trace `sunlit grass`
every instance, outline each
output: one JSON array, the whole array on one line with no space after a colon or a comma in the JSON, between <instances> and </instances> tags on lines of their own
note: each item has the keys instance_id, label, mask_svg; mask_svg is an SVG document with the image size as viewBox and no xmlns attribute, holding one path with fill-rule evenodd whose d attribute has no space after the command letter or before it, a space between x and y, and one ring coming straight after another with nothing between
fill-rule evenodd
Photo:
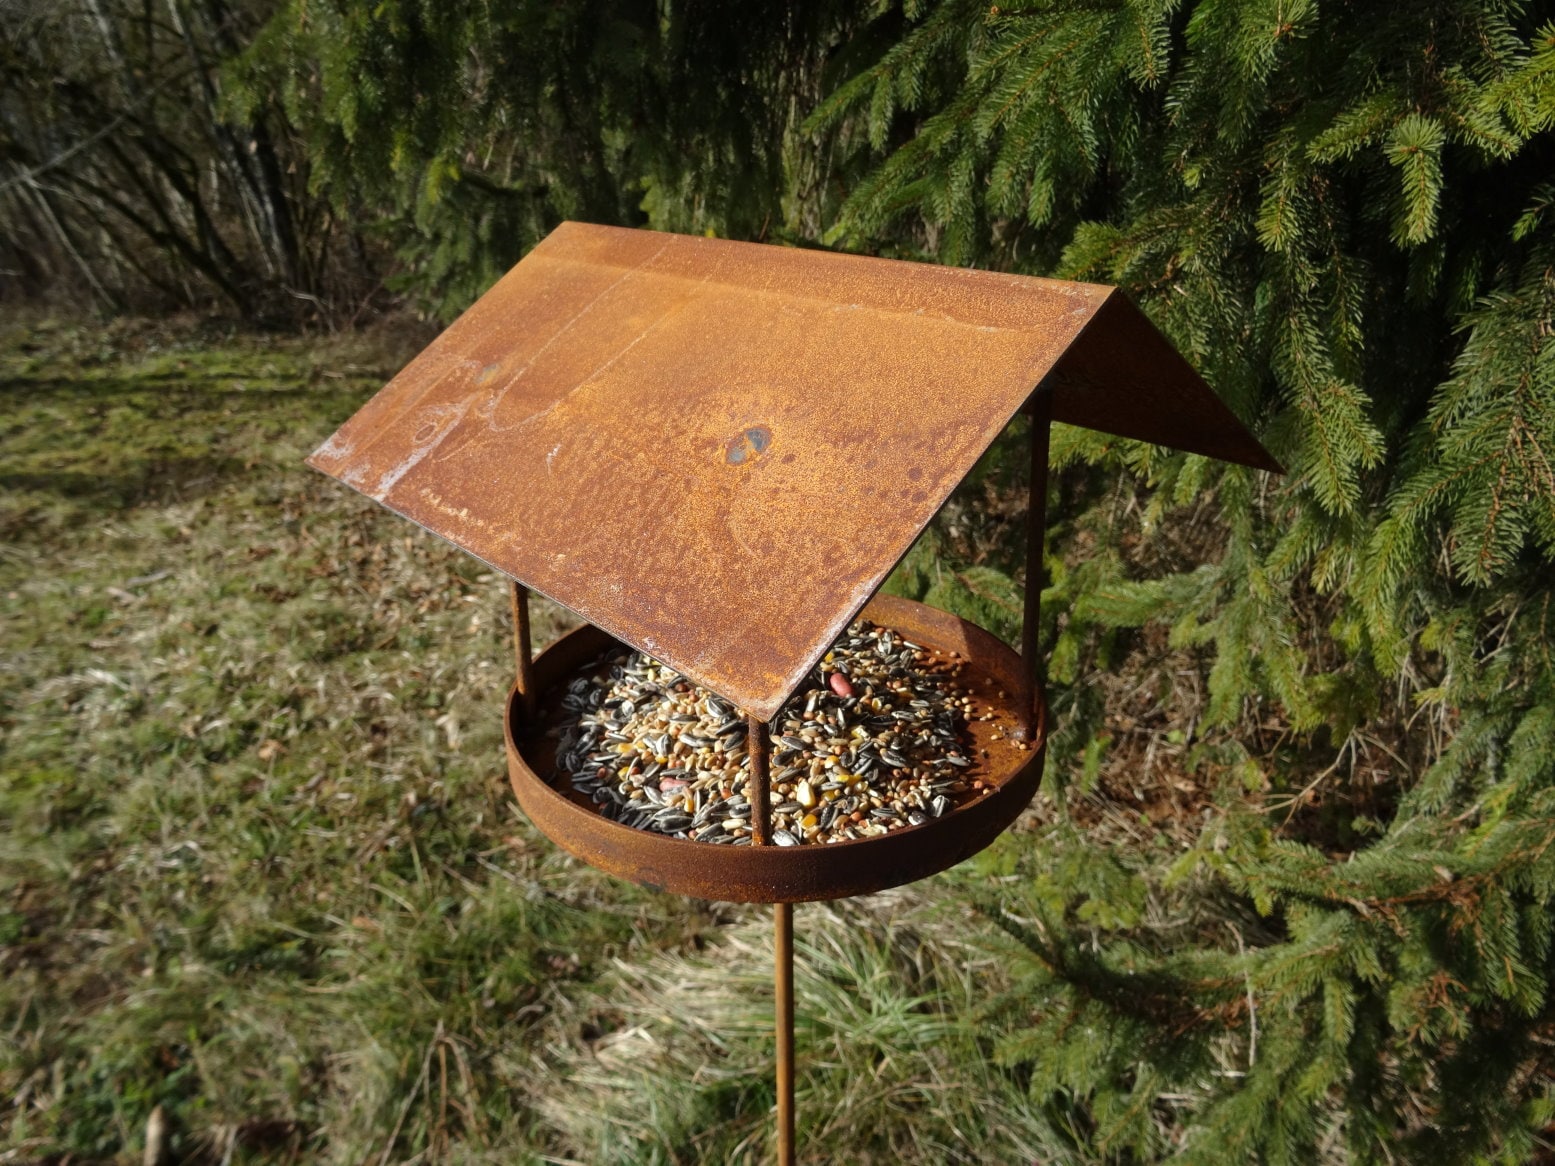
<instances>
[{"instance_id":1,"label":"sunlit grass","mask_svg":"<svg viewBox=\"0 0 1555 1166\"><path fill-rule=\"evenodd\" d=\"M965 921L919 891L909 889L842 903L796 907L796 1101L798 1140L810 1161L870 1164L1066 1161L1065 1153L1015 1079L992 1063L991 1050L968 1021L1003 977L994 956L965 944ZM616 959L590 988L557 1003L542 1026L546 1051L534 1081L546 1120L564 1132L583 1162L606 1164L773 1161L772 930L765 914L727 929L716 948L700 952L665 950L638 961ZM558 1078L570 1083L567 1091L543 1089Z\"/></svg>"},{"instance_id":2,"label":"sunlit grass","mask_svg":"<svg viewBox=\"0 0 1555 1166\"><path fill-rule=\"evenodd\" d=\"M772 1097L769 911L684 901L615 882L563 857L516 812L502 768L499 712L511 664L503 582L477 563L302 466L302 457L383 381L404 354L382 338L314 343L121 325L105 330L36 321L0 337L0 622L0 1162L137 1159L151 1109L164 1106L181 1161L725 1163L769 1157ZM1027 1162L1042 1148L1042 1128L965 1017L1002 975L997 961L966 942L967 918L929 910L977 869L848 907L799 909L800 1114L806 1161ZM541 641L563 628L563 612L540 609Z\"/></svg>"}]
</instances>

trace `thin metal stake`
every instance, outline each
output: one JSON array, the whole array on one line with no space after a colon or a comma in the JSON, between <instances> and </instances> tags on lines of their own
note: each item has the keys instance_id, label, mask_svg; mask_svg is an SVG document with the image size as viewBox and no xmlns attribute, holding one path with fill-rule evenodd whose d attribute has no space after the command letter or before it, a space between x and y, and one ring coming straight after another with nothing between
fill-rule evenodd
<instances>
[{"instance_id":1,"label":"thin metal stake","mask_svg":"<svg viewBox=\"0 0 1555 1166\"><path fill-rule=\"evenodd\" d=\"M780 1166L794 1166L794 1030L792 927L792 905L788 903L774 904L775 934L775 997L777 1124L777 1160ZM771 846L770 748L769 725L754 716L748 716L747 746L750 762L750 775L747 795L752 807L753 845Z\"/></svg>"},{"instance_id":2,"label":"thin metal stake","mask_svg":"<svg viewBox=\"0 0 1555 1166\"><path fill-rule=\"evenodd\" d=\"M776 1082L777 1090L777 1160L780 1166L793 1166L795 1158L794 1115L794 1019L792 930L793 904L784 902L775 905L775 1013L777 1044Z\"/></svg>"},{"instance_id":3,"label":"thin metal stake","mask_svg":"<svg viewBox=\"0 0 1555 1166\"><path fill-rule=\"evenodd\" d=\"M1030 398L1030 472L1025 589L1021 644L1023 686L1017 739L1031 743L1035 736L1036 696L1042 670L1039 644L1041 613L1041 593L1045 577L1044 551L1046 518L1047 478L1052 397L1051 389L1039 387Z\"/></svg>"},{"instance_id":4,"label":"thin metal stake","mask_svg":"<svg viewBox=\"0 0 1555 1166\"><path fill-rule=\"evenodd\" d=\"M529 607L529 588L515 581L512 585L510 598L513 623L517 687L522 698L526 720L533 720L535 695L532 668L532 652Z\"/></svg>"}]
</instances>

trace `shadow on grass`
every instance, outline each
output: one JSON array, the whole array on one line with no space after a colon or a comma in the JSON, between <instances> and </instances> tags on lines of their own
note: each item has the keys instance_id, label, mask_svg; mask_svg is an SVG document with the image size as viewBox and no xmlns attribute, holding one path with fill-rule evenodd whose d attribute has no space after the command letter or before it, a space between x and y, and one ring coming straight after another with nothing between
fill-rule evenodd
<instances>
[{"instance_id":1,"label":"shadow on grass","mask_svg":"<svg viewBox=\"0 0 1555 1166\"><path fill-rule=\"evenodd\" d=\"M231 371L192 373L173 371L128 377L30 376L0 377L0 394L22 394L35 400L51 396L61 400L74 400L134 396L145 398L148 403L170 396L197 397L215 400L239 399L249 401L303 396L312 401L358 402L363 396L363 386L385 383L393 373L374 371L354 371L345 379L329 378L335 383L328 385L311 376L294 377L272 374L258 376L235 369ZM242 382L244 387L234 387L233 382ZM293 383L277 386L276 381Z\"/></svg>"},{"instance_id":2,"label":"shadow on grass","mask_svg":"<svg viewBox=\"0 0 1555 1166\"><path fill-rule=\"evenodd\" d=\"M222 456L193 456L176 458L147 458L118 473L98 474L75 470L0 473L0 490L9 491L53 493L61 497L103 508L125 509L139 505L186 501L212 491L224 480L239 476L249 468L241 459Z\"/></svg>"}]
</instances>

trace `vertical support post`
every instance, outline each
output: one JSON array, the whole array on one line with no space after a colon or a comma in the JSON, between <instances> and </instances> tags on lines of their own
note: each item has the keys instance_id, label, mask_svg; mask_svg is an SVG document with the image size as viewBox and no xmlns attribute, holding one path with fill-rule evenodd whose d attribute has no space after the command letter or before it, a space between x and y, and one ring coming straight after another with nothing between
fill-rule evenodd
<instances>
[{"instance_id":1,"label":"vertical support post","mask_svg":"<svg viewBox=\"0 0 1555 1166\"><path fill-rule=\"evenodd\" d=\"M792 930L793 904L784 902L775 905L775 1002L777 1045L776 1083L777 1087L777 1159L779 1166L794 1166L795 1158L794 1087L794 1015Z\"/></svg>"},{"instance_id":2,"label":"vertical support post","mask_svg":"<svg viewBox=\"0 0 1555 1166\"><path fill-rule=\"evenodd\" d=\"M751 806L752 841L755 846L771 845L770 750L769 729L767 724L752 714L747 717L747 747L750 766L750 773L746 796Z\"/></svg>"},{"instance_id":3,"label":"vertical support post","mask_svg":"<svg viewBox=\"0 0 1555 1166\"><path fill-rule=\"evenodd\" d=\"M1039 386L1030 398L1030 478L1028 504L1025 591L1021 643L1023 685L1017 739L1029 742L1035 738L1037 693L1042 672L1040 645L1041 592L1045 581L1044 551L1046 519L1047 478L1052 397L1052 389Z\"/></svg>"},{"instance_id":4,"label":"vertical support post","mask_svg":"<svg viewBox=\"0 0 1555 1166\"><path fill-rule=\"evenodd\" d=\"M514 632L514 641L517 687L522 698L526 719L533 720L535 696L532 669L532 652L529 607L529 589L516 581L512 584L510 598Z\"/></svg>"}]
</instances>

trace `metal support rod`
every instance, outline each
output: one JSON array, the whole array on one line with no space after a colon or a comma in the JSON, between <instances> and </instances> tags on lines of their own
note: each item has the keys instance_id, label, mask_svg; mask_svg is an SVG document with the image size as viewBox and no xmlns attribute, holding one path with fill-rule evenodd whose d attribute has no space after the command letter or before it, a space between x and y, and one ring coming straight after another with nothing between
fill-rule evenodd
<instances>
[{"instance_id":1,"label":"metal support rod","mask_svg":"<svg viewBox=\"0 0 1555 1166\"><path fill-rule=\"evenodd\" d=\"M777 1123L777 1161L780 1166L794 1166L794 1073L793 1064L794 1030L792 927L792 903L774 904L775 934L775 1000ZM750 714L747 721L747 746L750 763L747 797L751 805L752 843L758 846L771 846L770 749L769 725Z\"/></svg>"},{"instance_id":2,"label":"metal support rod","mask_svg":"<svg viewBox=\"0 0 1555 1166\"><path fill-rule=\"evenodd\" d=\"M747 798L751 806L752 840L754 845L762 846L771 845L771 806L769 772L770 746L768 724L751 714L747 721L747 747L750 764Z\"/></svg>"},{"instance_id":3,"label":"metal support rod","mask_svg":"<svg viewBox=\"0 0 1555 1166\"><path fill-rule=\"evenodd\" d=\"M793 1166L795 1158L794 1115L794 1019L792 930L793 904L785 902L775 904L775 1012L777 1043L776 1083L777 1087L777 1161L780 1166Z\"/></svg>"},{"instance_id":4,"label":"metal support rod","mask_svg":"<svg viewBox=\"0 0 1555 1166\"><path fill-rule=\"evenodd\" d=\"M1025 591L1021 643L1023 689L1016 738L1030 743L1035 735L1036 699L1042 671L1040 651L1041 593L1045 579L1044 553L1046 520L1047 478L1052 397L1051 389L1039 387L1030 399L1030 474L1028 504Z\"/></svg>"},{"instance_id":5,"label":"metal support rod","mask_svg":"<svg viewBox=\"0 0 1555 1166\"><path fill-rule=\"evenodd\" d=\"M510 597L513 623L517 687L523 701L526 718L533 719L535 696L532 669L532 652L529 607L529 588L515 581L512 585Z\"/></svg>"}]
</instances>

